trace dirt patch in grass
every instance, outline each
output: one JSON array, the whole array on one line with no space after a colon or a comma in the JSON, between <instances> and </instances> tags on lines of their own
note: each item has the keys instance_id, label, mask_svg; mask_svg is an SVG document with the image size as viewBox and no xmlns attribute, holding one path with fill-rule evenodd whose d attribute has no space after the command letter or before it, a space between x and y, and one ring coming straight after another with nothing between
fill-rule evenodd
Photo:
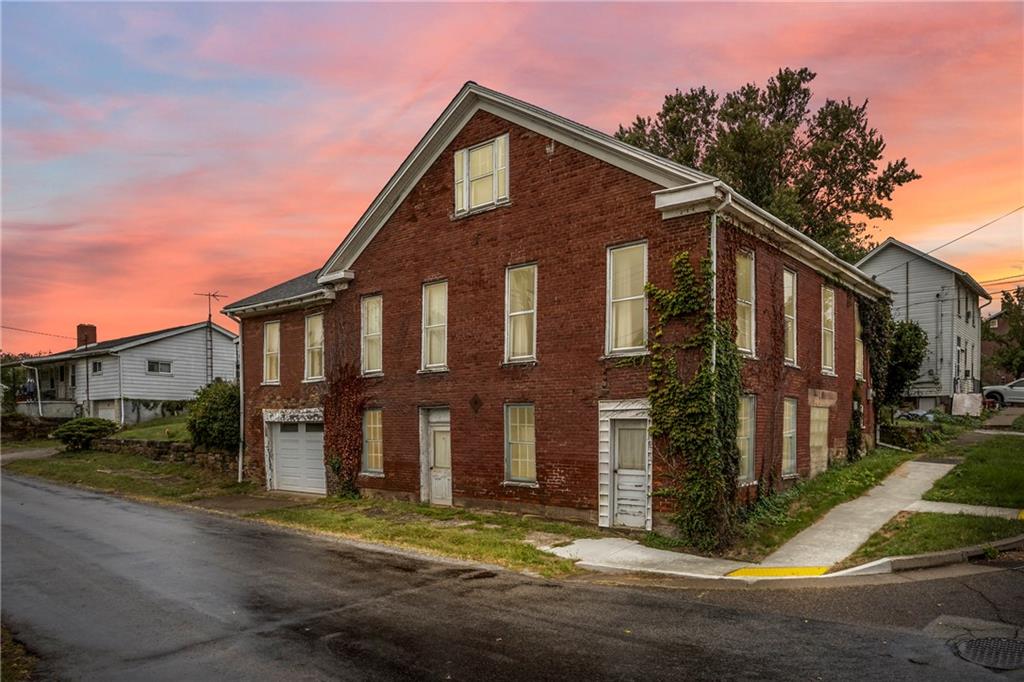
<instances>
[{"instance_id":1,"label":"dirt patch in grass","mask_svg":"<svg viewBox=\"0 0 1024 682\"><path fill-rule=\"evenodd\" d=\"M964 446L950 445L950 453L964 457L963 461L933 486L923 497L927 500L1024 509L1024 437L1008 435L1003 436L991 436L982 441Z\"/></svg>"},{"instance_id":2,"label":"dirt patch in grass","mask_svg":"<svg viewBox=\"0 0 1024 682\"><path fill-rule=\"evenodd\" d=\"M132 440L149 440L183 442L191 442L191 435L186 428L186 415L173 416L148 421L114 434L113 438Z\"/></svg>"},{"instance_id":3,"label":"dirt patch in grass","mask_svg":"<svg viewBox=\"0 0 1024 682\"><path fill-rule=\"evenodd\" d=\"M15 639L6 627L1 627L0 632L2 639L2 646L0 646L0 679L4 682L25 682L33 679L33 675L38 659L30 653L26 649L20 642Z\"/></svg>"}]
</instances>

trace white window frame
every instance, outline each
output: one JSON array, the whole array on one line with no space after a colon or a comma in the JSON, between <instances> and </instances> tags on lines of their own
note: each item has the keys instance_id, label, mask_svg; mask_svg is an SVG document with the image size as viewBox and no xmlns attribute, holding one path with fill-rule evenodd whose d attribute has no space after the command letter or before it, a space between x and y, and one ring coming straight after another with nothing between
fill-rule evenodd
<instances>
[{"instance_id":1,"label":"white window frame","mask_svg":"<svg viewBox=\"0 0 1024 682\"><path fill-rule=\"evenodd\" d=\"M90 366L91 374L103 374L103 360L92 360Z\"/></svg>"},{"instance_id":2,"label":"white window frame","mask_svg":"<svg viewBox=\"0 0 1024 682\"><path fill-rule=\"evenodd\" d=\"M538 272L537 264L535 262L506 267L505 306L505 350L504 357L506 363L528 362L535 361L537 356L537 294ZM533 273L533 306L530 310L511 312L511 281L513 271L531 269ZM513 356L511 340L512 324L512 318L516 316L524 316L531 315L533 320L532 329L532 353L524 356Z\"/></svg>"},{"instance_id":3,"label":"white window frame","mask_svg":"<svg viewBox=\"0 0 1024 682\"><path fill-rule=\"evenodd\" d=\"M737 258L742 254L750 256L751 266L751 298L749 302L750 310L751 347L749 349L740 346L737 339L737 348L741 353L752 357L756 356L756 316L756 255L754 251L747 249L741 249L737 251ZM749 303L745 300L740 298L739 291L739 282L737 276L736 287L737 329L738 325L740 303ZM734 269L738 272L738 268Z\"/></svg>"},{"instance_id":4,"label":"white window frame","mask_svg":"<svg viewBox=\"0 0 1024 682\"><path fill-rule=\"evenodd\" d=\"M854 321L855 343L855 378L858 380L864 380L864 348L862 334L863 330L859 314L859 303L854 300Z\"/></svg>"},{"instance_id":5,"label":"white window frame","mask_svg":"<svg viewBox=\"0 0 1024 682\"><path fill-rule=\"evenodd\" d=\"M738 462L737 479L738 484L743 485L751 485L757 481L756 474L756 464L757 402L757 398L755 394L744 394L740 396L740 401L749 401L750 409L750 432L748 437L750 445L749 450L750 455L748 467L748 471L743 471L738 468L742 465L742 456Z\"/></svg>"},{"instance_id":6,"label":"white window frame","mask_svg":"<svg viewBox=\"0 0 1024 682\"><path fill-rule=\"evenodd\" d=\"M448 280L437 280L423 283L421 295L421 372L448 371L447 361L448 341L447 333L448 303ZM445 294L445 314L443 323L427 326L428 315L427 292L429 288L435 286L443 286ZM444 357L441 363L428 364L428 329L437 327L444 327Z\"/></svg>"},{"instance_id":7,"label":"white window frame","mask_svg":"<svg viewBox=\"0 0 1024 682\"><path fill-rule=\"evenodd\" d=\"M831 286L822 285L820 299L821 349L821 370L823 374L836 375L835 338L835 317L836 306L835 291ZM830 328L826 328L825 307L824 303L827 291L831 295L832 300L831 311ZM826 335L827 330L829 334L831 354L831 365L826 365L825 361Z\"/></svg>"},{"instance_id":8,"label":"white window frame","mask_svg":"<svg viewBox=\"0 0 1024 682\"><path fill-rule=\"evenodd\" d=\"M798 314L797 296L798 288L798 275L796 271L788 268L784 268L783 277L783 302L784 324L784 363L788 365L796 367L798 364L797 360L798 356L798 328L797 324ZM792 280L793 306L792 316L786 311L785 290L786 275L790 275ZM792 320L793 346L793 353L792 357L786 357L785 321Z\"/></svg>"},{"instance_id":9,"label":"white window frame","mask_svg":"<svg viewBox=\"0 0 1024 682\"><path fill-rule=\"evenodd\" d=\"M383 431L383 412L382 408L376 407L367 408L363 411L362 428L363 444L361 462L361 474L375 476L382 476L384 472ZM371 413L378 415L380 432L380 468L371 468L369 461L368 445L370 442L367 431L368 425L368 418Z\"/></svg>"},{"instance_id":10,"label":"white window frame","mask_svg":"<svg viewBox=\"0 0 1024 682\"><path fill-rule=\"evenodd\" d=\"M303 337L304 353L304 382L319 382L325 379L326 366L325 359L325 337L326 333L325 322L325 317L323 311L305 316L304 321L304 333ZM309 337L308 329L310 320L319 317L321 321L321 344L318 346L312 346L308 345ZM315 350L319 350L321 354L321 367L322 373L316 376L310 375L310 353Z\"/></svg>"},{"instance_id":11,"label":"white window frame","mask_svg":"<svg viewBox=\"0 0 1024 682\"><path fill-rule=\"evenodd\" d=\"M797 475L798 431L798 415L799 401L795 398L783 398L782 451L781 473L783 477L793 477ZM792 406L791 418L787 423L786 416L786 405ZM787 447L790 443L792 448L792 456L791 461L787 461Z\"/></svg>"},{"instance_id":12,"label":"white window frame","mask_svg":"<svg viewBox=\"0 0 1024 682\"><path fill-rule=\"evenodd\" d=\"M505 443L505 482L512 484L533 485L537 484L537 457L536 434L536 411L534 403L524 402L517 403L506 403L504 411L505 421L504 437ZM533 418L534 439L532 443L533 449L533 460L534 478L517 478L512 476L512 467L511 454L512 444L510 430L510 417L512 408L530 408ZM527 443L524 441L516 441L520 444Z\"/></svg>"},{"instance_id":13,"label":"white window frame","mask_svg":"<svg viewBox=\"0 0 1024 682\"><path fill-rule=\"evenodd\" d=\"M509 202L509 158L510 154L509 143L509 134L505 133L489 140L455 151L453 162L454 215L461 216L504 204ZM470 156L471 152L487 146L492 146L492 169L491 173L493 185L492 200L477 206L471 206L471 183L474 178L470 178ZM504 140L505 155L503 160L498 153L498 143L500 139ZM462 163L463 177L460 190L457 168L458 163ZM499 170L504 170L504 181L503 186L499 186ZM461 190L463 205L459 208L457 196ZM486 177L482 175L475 179Z\"/></svg>"},{"instance_id":14,"label":"white window frame","mask_svg":"<svg viewBox=\"0 0 1024 682\"><path fill-rule=\"evenodd\" d=\"M379 294L373 294L362 297L360 305L361 319L361 373L365 376L377 376L383 374L383 296ZM368 333L367 328L367 307L370 302L375 300L379 303L380 315L380 330L375 333ZM373 336L379 339L379 349L380 355L378 368L368 368L367 340Z\"/></svg>"},{"instance_id":15,"label":"white window frame","mask_svg":"<svg viewBox=\"0 0 1024 682\"><path fill-rule=\"evenodd\" d=\"M646 292L646 285L648 281L648 249L646 240L641 240L606 248L606 335L605 352L607 356L639 355L646 354L649 337L648 302ZM613 284L613 253L620 250L638 247L643 247L643 271L644 289L640 295L613 300L612 292ZM614 329L613 303L621 301L635 300L643 298L643 320L642 324L643 342L641 346L614 348L614 342L615 336Z\"/></svg>"},{"instance_id":16,"label":"white window frame","mask_svg":"<svg viewBox=\"0 0 1024 682\"><path fill-rule=\"evenodd\" d=\"M173 374L172 362L167 360L147 359L146 362L146 373L152 375L160 375L169 376ZM157 366L157 370L150 370L150 364L154 362ZM166 365L168 371L162 371L161 365Z\"/></svg>"},{"instance_id":17,"label":"white window frame","mask_svg":"<svg viewBox=\"0 0 1024 682\"><path fill-rule=\"evenodd\" d=\"M281 324L280 320L265 321L263 327L263 359L262 384L267 385L280 385L281 369L281 363L280 358L281 352ZM276 325L277 333L277 344L278 350L273 353L268 352L267 347L267 335L272 325ZM267 364L269 356L275 356L277 361L277 379L272 380L268 380L267 375Z\"/></svg>"}]
</instances>

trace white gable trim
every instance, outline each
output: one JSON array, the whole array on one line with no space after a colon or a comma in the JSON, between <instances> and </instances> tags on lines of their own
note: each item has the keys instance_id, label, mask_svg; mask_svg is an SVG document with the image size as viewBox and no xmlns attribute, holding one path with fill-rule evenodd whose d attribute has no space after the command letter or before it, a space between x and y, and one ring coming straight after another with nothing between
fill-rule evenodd
<instances>
[{"instance_id":1,"label":"white gable trim","mask_svg":"<svg viewBox=\"0 0 1024 682\"><path fill-rule=\"evenodd\" d=\"M894 238L889 237L865 256L857 263L858 268L889 247L899 248L910 254L940 267L951 272L958 277L981 298L991 301L991 295L968 273L933 256Z\"/></svg>"}]
</instances>

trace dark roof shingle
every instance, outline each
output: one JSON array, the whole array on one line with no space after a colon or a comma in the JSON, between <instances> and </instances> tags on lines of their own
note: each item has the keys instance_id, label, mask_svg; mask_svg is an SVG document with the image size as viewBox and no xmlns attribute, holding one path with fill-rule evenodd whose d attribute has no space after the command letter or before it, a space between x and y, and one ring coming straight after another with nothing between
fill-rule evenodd
<instances>
[{"instance_id":1,"label":"dark roof shingle","mask_svg":"<svg viewBox=\"0 0 1024 682\"><path fill-rule=\"evenodd\" d=\"M281 283L260 292L234 302L224 307L226 311L293 297L315 292L322 288L317 282L319 268Z\"/></svg>"}]
</instances>

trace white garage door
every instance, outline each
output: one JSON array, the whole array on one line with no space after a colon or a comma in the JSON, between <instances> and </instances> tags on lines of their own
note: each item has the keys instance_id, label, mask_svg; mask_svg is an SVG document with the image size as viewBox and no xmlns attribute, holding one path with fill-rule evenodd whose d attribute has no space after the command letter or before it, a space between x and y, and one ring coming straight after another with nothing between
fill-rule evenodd
<instances>
[{"instance_id":1,"label":"white garage door","mask_svg":"<svg viewBox=\"0 0 1024 682\"><path fill-rule=\"evenodd\" d=\"M273 427L274 449L274 489L313 493L326 493L326 482L323 458L323 423L275 423Z\"/></svg>"}]
</instances>

